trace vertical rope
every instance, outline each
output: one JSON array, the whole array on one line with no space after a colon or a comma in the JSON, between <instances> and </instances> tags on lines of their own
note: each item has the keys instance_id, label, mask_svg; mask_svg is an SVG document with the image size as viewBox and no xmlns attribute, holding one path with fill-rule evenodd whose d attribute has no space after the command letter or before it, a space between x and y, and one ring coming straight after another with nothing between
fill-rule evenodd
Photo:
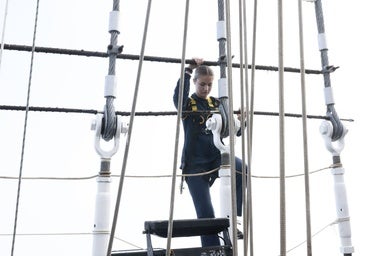
<instances>
[{"instance_id":1,"label":"vertical rope","mask_svg":"<svg viewBox=\"0 0 366 256\"><path fill-rule=\"evenodd\" d=\"M239 35L240 57L240 72L241 106L241 111L248 108L248 89L249 85L248 78L248 64L247 41L247 31L246 8L246 1L239 0ZM242 191L243 205L243 218L244 236L243 251L245 256L248 254L248 221L249 209L250 209L247 198L248 196L246 192L247 190L244 186ZM245 144L245 139L249 140L249 137L245 137L244 133L246 116L247 116L247 110L245 114L241 119L242 136L241 138L242 142L241 146L242 154L242 159L243 163L242 168L242 173L244 174L247 172L246 167L247 165L245 160L246 154L246 147L249 143ZM242 175L242 184L249 186L248 181L247 175ZM245 81L244 80L243 63L244 61ZM248 170L250 165L248 159ZM245 85L245 93L244 90L244 83Z\"/></svg>"},{"instance_id":2,"label":"vertical rope","mask_svg":"<svg viewBox=\"0 0 366 256\"><path fill-rule=\"evenodd\" d=\"M224 38L220 39L219 40L219 58L220 74L220 78L226 78L226 59L232 57L226 56L226 39ZM218 0L218 20L220 21L224 21L225 19L225 7L224 0Z\"/></svg>"},{"instance_id":3,"label":"vertical rope","mask_svg":"<svg viewBox=\"0 0 366 256\"><path fill-rule=\"evenodd\" d=\"M250 142L252 144L253 133L254 113L254 98L255 92L254 88L255 80L255 75L256 55L256 42L257 36L256 38L257 26L257 4L258 6L257 0L254 1L253 20L253 25L252 46L252 59L251 80L251 90L250 105L250 109L247 111L250 111L249 121L250 125L248 127ZM251 157L252 152L250 151L249 153ZM252 145L249 145L250 148L252 148Z\"/></svg>"},{"instance_id":4,"label":"vertical rope","mask_svg":"<svg viewBox=\"0 0 366 256\"><path fill-rule=\"evenodd\" d=\"M23 166L25 147L27 129L29 109L30 94L32 81L33 67L34 60L35 46L37 28L38 20L39 4L39 0L37 0L36 7L35 20L33 36L32 47L31 59L28 86L25 116L23 132L22 147L19 173L18 182L17 192L16 205L14 221L13 232L11 251L11 256L15 255L14 254L16 235L18 215L20 199L21 188L22 174L23 170Z\"/></svg>"},{"instance_id":5,"label":"vertical rope","mask_svg":"<svg viewBox=\"0 0 366 256\"><path fill-rule=\"evenodd\" d=\"M166 256L170 256L171 246L171 242L173 230L173 216L174 212L175 190L176 178L178 166L178 152L180 132L180 126L181 122L183 101L184 83L184 69L186 54L186 46L188 26L189 8L190 1L186 0L184 21L183 40L182 48L181 67L180 74L181 72L180 80L178 100L177 116L176 123L176 131L174 151L173 171L171 189L171 199L170 204L169 217L167 237Z\"/></svg>"},{"instance_id":6,"label":"vertical rope","mask_svg":"<svg viewBox=\"0 0 366 256\"><path fill-rule=\"evenodd\" d=\"M114 96L106 96L106 103L104 107L104 117L103 115L104 120L103 124L102 135L103 139L107 141L111 140L114 136L116 131L117 125L117 120L114 105L113 106L114 100ZM108 75L115 75L117 54L121 51L121 48L117 46L118 40L119 31L112 30L110 33L110 44L108 48L109 64ZM113 0L113 11L119 11L119 0Z\"/></svg>"},{"instance_id":7,"label":"vertical rope","mask_svg":"<svg viewBox=\"0 0 366 256\"><path fill-rule=\"evenodd\" d=\"M226 18L227 44L227 61L228 81L228 94L229 112L228 116L230 141L230 162L231 170L231 200L232 222L233 226L232 231L233 242L232 240L233 255L236 256L238 255L237 240L237 228L236 230L237 222L237 213L236 190L236 178L235 155L235 131L233 115L233 102L232 79L232 62L231 55L232 57L231 48L231 25L230 21L231 19L230 4L230 0L225 0L226 6Z\"/></svg>"},{"instance_id":8,"label":"vertical rope","mask_svg":"<svg viewBox=\"0 0 366 256\"><path fill-rule=\"evenodd\" d=\"M0 55L0 72L1 70L2 59L4 47L5 34L7 18L8 8L8 4L9 0L6 0L4 11L4 15L3 24L1 40Z\"/></svg>"},{"instance_id":9,"label":"vertical rope","mask_svg":"<svg viewBox=\"0 0 366 256\"><path fill-rule=\"evenodd\" d=\"M252 61L251 78L250 101L247 102L247 112L249 112L249 118L247 118L248 128L247 130L248 142L247 146L248 148L248 201L249 199L248 206L249 222L250 244L250 254L253 256L254 254L254 247L253 242L254 235L252 207L252 186L251 177L252 155L253 134L254 120L254 113L255 77L256 52L256 44L257 22L257 4L258 6L257 0L254 1L253 19L252 50Z\"/></svg>"},{"instance_id":10,"label":"vertical rope","mask_svg":"<svg viewBox=\"0 0 366 256\"><path fill-rule=\"evenodd\" d=\"M332 141L336 141L342 137L344 132L344 128L339 118L334 106L334 102L332 103L327 103L327 110L326 114L329 118L333 126ZM322 67L324 82L324 88L331 87L330 72L332 71L329 65L328 55L328 51L327 47L320 49L321 57ZM317 0L315 3L315 7L316 17L318 32L319 36L324 36L325 40L325 35L324 20L321 0Z\"/></svg>"},{"instance_id":11,"label":"vertical rope","mask_svg":"<svg viewBox=\"0 0 366 256\"><path fill-rule=\"evenodd\" d=\"M121 200L123 184L125 175L128 156L130 143L132 135L132 132L136 110L136 107L141 74L146 42L151 6L151 0L149 0L148 3L146 13L144 30L141 48L140 53L138 69L136 80L134 95L132 105L128 131L126 141L126 145L123 160L120 178L117 197L116 202L114 214L109 243L108 245L107 256L111 254L113 243L118 216L120 203Z\"/></svg>"},{"instance_id":12,"label":"vertical rope","mask_svg":"<svg viewBox=\"0 0 366 256\"><path fill-rule=\"evenodd\" d=\"M306 91L305 82L305 75L304 52L304 46L303 25L303 21L302 0L298 0L298 7L299 29L300 56L300 64L301 84L302 106L302 121L303 143L304 165L304 179L305 193L306 215L306 226L307 248L307 255L310 256L312 255L312 244L311 225L310 196L309 173L308 145L307 128Z\"/></svg>"},{"instance_id":13,"label":"vertical rope","mask_svg":"<svg viewBox=\"0 0 366 256\"><path fill-rule=\"evenodd\" d=\"M285 174L285 144L284 133L285 135L284 126L284 68L283 57L284 53L283 48L283 7L282 0L278 0L278 41L279 75L279 131L280 149L279 147L280 156L279 154L280 160L280 241L281 239L280 254L282 256L286 256L286 213Z\"/></svg>"},{"instance_id":14,"label":"vertical rope","mask_svg":"<svg viewBox=\"0 0 366 256\"><path fill-rule=\"evenodd\" d=\"M221 137L224 138L228 137L230 132L229 130L228 117L229 108L228 97L225 95L219 95L220 102L219 109L221 114L222 120ZM226 72L227 62L230 57L231 60L231 56L227 56L226 45L227 38L226 37L218 38L219 46L219 57L218 61L220 70L220 79L226 79ZM218 0L218 21L221 22L225 21L225 5L224 0Z\"/></svg>"}]
</instances>

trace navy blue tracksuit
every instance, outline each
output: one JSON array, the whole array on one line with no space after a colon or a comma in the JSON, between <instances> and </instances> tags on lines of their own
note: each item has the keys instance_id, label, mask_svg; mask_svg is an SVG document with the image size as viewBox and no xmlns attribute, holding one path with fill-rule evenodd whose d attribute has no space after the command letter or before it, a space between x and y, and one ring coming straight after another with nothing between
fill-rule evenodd
<instances>
[{"instance_id":1,"label":"navy blue tracksuit","mask_svg":"<svg viewBox=\"0 0 366 256\"><path fill-rule=\"evenodd\" d=\"M193 174L205 172L218 168L221 164L221 154L214 144L213 139L213 135L211 131L206 129L206 120L212 115L206 111L217 110L220 103L218 99L211 97L210 101L200 98L194 93L189 97L191 75L185 73L184 80L183 107L183 111L191 111L193 106L197 108L197 112L193 112L182 115L182 119L184 131L184 143L181 162L181 168L184 174ZM218 176L218 171L201 176L190 176L185 179L188 185L189 190L192 197L196 212L198 218L214 218L215 216L210 194L210 187ZM238 174L236 178L237 204L237 215L242 216L242 175ZM202 246L213 246L220 245L219 237L215 235L213 236L201 236ZM174 91L173 101L177 109L178 106L179 86L180 82L178 81ZM237 171L242 172L242 161L236 157L235 165Z\"/></svg>"}]
</instances>

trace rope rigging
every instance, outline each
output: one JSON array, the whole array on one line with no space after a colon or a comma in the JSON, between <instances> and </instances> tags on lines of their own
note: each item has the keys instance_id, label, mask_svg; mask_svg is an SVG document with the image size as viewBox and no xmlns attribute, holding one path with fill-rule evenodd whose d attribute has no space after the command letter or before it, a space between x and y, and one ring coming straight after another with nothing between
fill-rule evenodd
<instances>
[{"instance_id":1,"label":"rope rigging","mask_svg":"<svg viewBox=\"0 0 366 256\"><path fill-rule=\"evenodd\" d=\"M92 109L61 108L55 107L37 107L29 106L28 109L29 111L40 112L47 112L66 113L89 114L100 114L104 112ZM173 116L177 115L177 111L138 111L140 112L135 112L135 116ZM0 110L17 111L25 111L27 108L24 106L20 106L0 105ZM253 115L264 116L279 116L279 112L256 111L252 111ZM319 119L330 120L328 116L315 115L311 115L307 114L305 118L312 119ZM183 114L212 113L219 113L214 111L206 112L208 111L198 111L191 112L193 111L182 111ZM122 111L115 111L116 115L121 116L130 116L132 112ZM298 118L302 118L302 114L289 113L285 113L286 117ZM354 122L354 119L348 118L342 118L339 120L349 122ZM239 114L239 111L234 111L234 114Z\"/></svg>"},{"instance_id":2,"label":"rope rigging","mask_svg":"<svg viewBox=\"0 0 366 256\"><path fill-rule=\"evenodd\" d=\"M6 0L4 11L3 27L2 30L1 40L0 55L0 69L1 71L1 66L3 54L4 46L5 34L7 18L9 0Z\"/></svg>"},{"instance_id":3,"label":"rope rigging","mask_svg":"<svg viewBox=\"0 0 366 256\"><path fill-rule=\"evenodd\" d=\"M111 233L109 239L107 256L111 254L124 178L129 176L125 175L134 116L156 116L177 115L176 140L173 168L172 183L168 235L166 255L170 255L175 186L177 163L180 123L182 114L192 112L182 111L182 96L179 100L180 106L178 111L155 112L151 111L143 112L136 112L136 105L143 61L156 61L181 64L181 83L184 72L184 63L191 63L185 59L186 38L188 20L189 0L186 0L186 10L182 58L180 59L149 56L144 55L145 45L151 5L150 0L147 8L145 26L140 55L121 54L123 47L117 45L118 30L110 29L111 37L107 53L94 52L41 47L35 47L35 39L37 23L39 1L37 1L37 10L32 49L27 46L12 45L1 43L1 54L3 49L25 51L32 51L32 56L28 89L27 106L0 106L0 110L26 111L23 140L21 164L18 181L18 194L13 239L12 256L13 254L16 230L17 215L22 174L22 165L24 150L28 111L93 114L103 114L101 134L105 141L111 141L118 132L118 116L130 116L129 126L127 136L126 148L120 175L110 175L108 162L105 170L109 173L109 177L119 177L120 179ZM253 115L259 115L278 116L280 128L280 164L281 202L281 255L285 255L288 250L286 250L285 227L286 218L285 211L285 178L289 177L285 175L284 152L284 117L301 117L303 122L304 158L304 167L305 185L307 205L309 205L309 177L307 150L306 123L307 118L323 119L331 122L333 127L332 141L337 141L344 137L346 131L340 120L353 122L353 119L340 119L335 111L329 76L335 69L329 66L325 48L321 49L322 63L323 67L321 71L305 69L303 61L303 51L301 1L299 0L300 60L300 68L288 68L283 65L282 30L282 1L279 1L278 11L279 39L279 66L275 67L255 65L255 55L253 53L252 65L248 65L246 47L245 51L245 63L243 64L242 48L240 54L240 64L232 63L232 59L226 56L232 56L230 45L230 1L226 0L226 30L228 34L228 46L225 50L226 40L219 40L219 60L203 63L207 65L220 66L220 78L226 78L226 70L228 71L229 97L222 99L224 103L219 112L223 117L225 126L221 133L222 137L230 136L230 145L234 144L233 137L231 133L233 121L232 115L240 112L233 111L231 84L232 68L245 69L245 86L246 92L242 91L241 109L247 109L246 116L248 114L247 149L243 138L243 152L248 151L249 179L256 176L251 174L252 136ZM106 101L103 111L83 109L40 107L29 107L29 100L34 52L65 54L100 57L109 57L109 67L106 79L105 97ZM139 60L139 68L137 74L133 104L131 112L116 111L113 105L115 97L115 88L116 84L115 73L117 59ZM256 70L279 71L279 78L280 104L278 113L272 112L254 111L254 76ZM323 74L325 81L325 89L327 108L326 116L307 115L305 103L305 85L304 74ZM302 97L302 114L285 113L283 89L284 79L284 72L301 73ZM250 189L248 195L244 195L249 201L246 206L249 214L243 214L245 218L251 218L251 200ZM248 85L248 69L252 69L251 94L251 99L247 98L249 94ZM311 255L311 230L309 225L307 232L308 254ZM321 7L321 1L316 1L317 16L322 20ZM253 232L251 219L244 219L245 227L250 226L249 232ZM115 0L112 13L119 11L119 1ZM333 168L340 164L340 156L335 156ZM318 22L319 33L324 34L322 22ZM219 9L224 10L224 0L219 0ZM219 11L219 21L225 21L223 13ZM241 72L241 88L243 90L244 76ZM237 255L236 243L234 239L234 255ZM235 155L232 146L230 152L232 159ZM241 9L246 12L246 4L239 10L241 15ZM235 212L235 199L231 211ZM307 224L310 224L310 214L307 218ZM255 42L255 28L253 34L253 42ZM235 193L232 189L232 198L235 198ZM246 46L246 26L245 28L245 48ZM84 179L94 178L98 176L81 178ZM255 43L253 43L253 52L255 53ZM255 20L256 18L256 0L255 2ZM235 214L232 221L236 223ZM244 102L243 95L247 96ZM249 246L245 244L244 250ZM244 28L239 28L241 33ZM236 183L234 178L231 183ZM307 208L307 214L311 209ZM253 250L253 244L249 247ZM343 220L348 221L349 217Z\"/></svg>"},{"instance_id":4,"label":"rope rigging","mask_svg":"<svg viewBox=\"0 0 366 256\"><path fill-rule=\"evenodd\" d=\"M231 30L231 19L230 0L226 0L225 5L223 10L225 14L225 21L227 37L227 48L226 52L227 66L227 70L228 74L227 78L228 90L227 94L222 94L228 96L228 100L227 105L228 109L224 112L227 117L226 126L223 126L222 130L228 129L228 132L230 144L230 154L231 176L231 213L232 211L231 222L235 228L237 224L237 217L236 186L236 179L235 156L235 122L233 112L233 94L232 81L233 77L232 72L232 65ZM233 255L238 255L237 240L237 230L232 227L232 235ZM225 123L225 119L223 117L223 123ZM221 130L221 135L225 134ZM222 118L225 114L221 114ZM221 1L219 0L219 4ZM242 168L245 169L245 167Z\"/></svg>"},{"instance_id":5,"label":"rope rigging","mask_svg":"<svg viewBox=\"0 0 366 256\"><path fill-rule=\"evenodd\" d=\"M279 183L280 189L279 193L280 199L280 256L286 256L286 245L287 241L286 236L287 231L286 224L286 189L285 176L286 172L285 157L285 135L284 104L284 52L283 31L284 33L283 24L283 4L282 0L278 0L277 6L278 30L278 62L279 70L278 83L279 89L278 87L279 96L278 94L279 108L279 169L280 179Z\"/></svg>"},{"instance_id":6,"label":"rope rigging","mask_svg":"<svg viewBox=\"0 0 366 256\"><path fill-rule=\"evenodd\" d=\"M35 177L35 176L22 177L22 180L57 180L61 181L66 180L72 180L76 181L81 180L87 180L94 179L98 177L98 175L90 175L92 176L74 177L53 177L39 176ZM170 178L173 176L170 174L165 174L167 175L161 174L163 175L125 175L125 178ZM309 174L313 174L334 168L341 167L341 164L332 164L332 165L314 170L309 172ZM199 174L177 174L177 177L202 176L217 171L218 169L211 170L205 171ZM252 174L251 177L261 179L279 179L279 176L272 176L258 175ZM304 172L296 174L290 175L286 175L285 178L293 178L305 176ZM11 176L0 176L0 179L9 180L17 180L19 177ZM112 174L111 177L116 177L117 179L121 175L116 175Z\"/></svg>"},{"instance_id":7,"label":"rope rigging","mask_svg":"<svg viewBox=\"0 0 366 256\"><path fill-rule=\"evenodd\" d=\"M116 63L117 54L121 53L123 48L122 46L118 46L118 40L119 30L118 25L119 5L119 1L113 1L113 10L110 16L110 26L109 30L110 36L110 43L108 46L109 67L108 71L108 75L106 78L106 84L105 93L106 103L104 107L104 112L102 128L101 132L104 140L109 141L113 138L116 133L117 127L117 119L113 103L115 96L115 88L117 83L115 75Z\"/></svg>"},{"instance_id":8,"label":"rope rigging","mask_svg":"<svg viewBox=\"0 0 366 256\"><path fill-rule=\"evenodd\" d=\"M244 101L244 97L242 96L240 101L241 105L240 109L246 109L245 114L245 118L241 118L241 127L245 127L245 121L243 120L248 120L247 116L249 111L248 104L248 70L247 37L246 7L246 0L243 1L239 1L239 33L240 61L240 65L245 67L244 69L240 69L240 89L241 95L245 95L245 103ZM244 255L246 256L248 252L248 230L249 224L247 223L252 223L248 217L251 208L249 204L251 200L248 200L251 194L249 191L247 195L246 190L251 191L251 186L250 181L248 182L248 178L251 174L250 169L250 160L246 161L245 157L247 152L245 147L249 143L245 144L244 133L243 129L241 129L242 137L242 156L243 166L248 166L247 171L248 175L242 175L242 184L247 184L247 189L242 190L243 206L243 231L245 236L243 245ZM242 174L246 171L242 168ZM245 72L245 81L244 78L244 70ZM249 248L253 248L252 244ZM243 45L245 50L243 52ZM249 140L248 136L247 138L248 142ZM245 63L245 65L242 64Z\"/></svg>"},{"instance_id":9,"label":"rope rigging","mask_svg":"<svg viewBox=\"0 0 366 256\"><path fill-rule=\"evenodd\" d=\"M300 63L301 74L300 81L301 79L302 111L302 124L303 130L302 128L303 137L304 173L305 200L305 204L306 228L306 232L307 252L308 256L312 256L312 242L311 219L310 212L311 214L310 205L310 193L309 170L308 145L307 126L307 120L305 117L307 113L306 102L305 72L304 55L303 15L302 6L302 0L298 0L298 9L299 29Z\"/></svg>"},{"instance_id":10,"label":"rope rigging","mask_svg":"<svg viewBox=\"0 0 366 256\"><path fill-rule=\"evenodd\" d=\"M35 52L40 53L48 53L69 55L73 55L91 57L101 57L103 58L108 57L108 54L104 52L91 51L66 49L47 47L35 47ZM182 60L178 58L163 57L153 56L144 56L144 61L146 61L172 63L181 64ZM30 52L33 48L30 46L10 44L4 44L4 50L10 50L25 51ZM140 55L128 54L117 54L116 59L139 60ZM254 65L256 70L271 71L278 71L278 67L274 66L258 65ZM323 70L306 69L305 72L307 74L311 74L318 75L323 74ZM285 67L285 72L300 73L300 69L291 67ZM205 60L204 64L210 66L218 66L220 65L220 61L206 61ZM233 63L232 67L236 68L240 68L242 66L238 63ZM186 64L193 64L192 60L184 60ZM252 69L253 65L248 64L247 67L248 69ZM227 62L221 61L222 64Z\"/></svg>"},{"instance_id":11,"label":"rope rigging","mask_svg":"<svg viewBox=\"0 0 366 256\"><path fill-rule=\"evenodd\" d=\"M94 146L100 157L100 170L97 179L97 191L95 203L95 216L93 228L93 248L92 252L94 256L100 256L108 251L106 256L111 254L112 241L108 245L108 237L114 237L115 221L112 226L111 235L109 235L110 225L109 221L110 201L110 190L111 176L110 165L112 156L118 151L120 138L120 133L126 133L128 128L122 122L117 115L113 103L116 96L117 79L115 75L117 55L122 51L123 47L117 45L119 32L119 0L114 0L112 10L109 14L109 26L108 31L110 34L110 43L107 48L108 50L109 64L108 73L105 78L104 95L106 101L103 114L97 114L96 118L92 123L92 130L95 130ZM114 143L112 148L108 150L104 150L101 146L101 139L107 142L113 139ZM123 180L122 174L119 180Z\"/></svg>"},{"instance_id":12,"label":"rope rigging","mask_svg":"<svg viewBox=\"0 0 366 256\"><path fill-rule=\"evenodd\" d=\"M254 87L255 69L251 69L251 89L250 87L251 96L249 99L248 58L248 52L247 45L248 47L247 20L246 16L247 8L246 0L242 1L239 1L239 30L240 60L241 67L243 63L243 55L244 55L245 65L245 92L244 87L243 68L240 73L241 91L241 109L245 109L245 118L247 127L246 132L247 138L244 137L244 133L242 130L242 143L241 147L244 166L246 165L245 157L247 157L247 175L243 175L243 184L247 184L247 189L243 191L243 208L244 214L243 218L245 238L244 241L244 256L248 255L248 246L250 250L250 255L254 255L253 226L252 201L252 155L253 124L254 108ZM253 18L253 31L252 54L252 65L255 66L256 60L256 40L257 0L254 1ZM241 121L241 127L245 127L244 118ZM244 53L243 52L243 36L244 38ZM244 173L244 169L241 171Z\"/></svg>"},{"instance_id":13,"label":"rope rigging","mask_svg":"<svg viewBox=\"0 0 366 256\"><path fill-rule=\"evenodd\" d=\"M324 80L324 91L326 100L327 110L326 114L329 118L332 124L333 130L332 137L332 141L336 141L345 135L345 131L341 122L340 121L334 106L335 102L334 102L332 90L331 85L330 74L335 68L329 65L328 54L328 50L326 40L323 14L321 1L316 1L314 2L318 33L319 49L321 54L322 72Z\"/></svg>"},{"instance_id":14,"label":"rope rigging","mask_svg":"<svg viewBox=\"0 0 366 256\"><path fill-rule=\"evenodd\" d=\"M34 58L34 54L35 44L37 32L38 19L39 9L39 0L37 0L36 4L35 17L33 34L32 43L32 48L30 64L29 73L28 86L26 104L25 116L24 123L22 141L21 155L20 162L18 182L17 191L15 211L13 231L11 250L11 256L14 255L16 235L17 231L18 214L20 201L21 187L22 178L23 172L23 167L25 147L27 129L28 125L28 118L29 108L30 96L32 81L33 70Z\"/></svg>"},{"instance_id":15,"label":"rope rigging","mask_svg":"<svg viewBox=\"0 0 366 256\"><path fill-rule=\"evenodd\" d=\"M171 242L173 231L173 215L174 211L175 189L175 182L177 174L178 160L178 156L179 138L181 121L182 115L183 103L183 99L184 85L183 87L184 79L184 74L185 70L184 66L186 55L187 35L188 29L189 13L190 1L186 0L185 4L184 21L181 56L182 56L180 75L180 86L178 98L178 106L177 110L178 110L176 121L175 141L174 150L173 167L173 171L171 189L170 202L169 217L167 232L166 256L169 256L171 252Z\"/></svg>"},{"instance_id":16,"label":"rope rigging","mask_svg":"<svg viewBox=\"0 0 366 256\"><path fill-rule=\"evenodd\" d=\"M338 225L339 234L341 246L340 247L340 251L345 256L351 256L354 251L354 248L352 244L352 238L348 206L348 202L344 178L345 169L342 166L341 161L340 154L344 147L344 138L348 131L341 122L335 110L335 102L331 85L330 74L335 68L329 65L328 56L328 48L326 42L322 4L321 0L317 0L314 4L318 31L318 45L321 56L321 61L323 72L325 102L327 106L327 115L330 119L330 123L326 121L323 121L320 127L320 132L322 135L327 149L332 154L333 164L338 164L342 167L339 167L332 169L334 188L336 211L338 219L342 220Z\"/></svg>"},{"instance_id":17,"label":"rope rigging","mask_svg":"<svg viewBox=\"0 0 366 256\"><path fill-rule=\"evenodd\" d=\"M139 61L138 70L136 78L135 88L131 111L130 119L128 129L126 143L122 165L120 178L115 207L114 212L113 220L111 228L107 250L107 256L111 255L113 243L118 217L120 203L122 194L122 190L126 168L129 151L130 142L132 134L132 130L134 122L134 116L135 116L137 100L140 83L140 80L145 49L149 20L151 8L151 0L149 0L147 4L147 8L146 13L144 31L142 41ZM120 1L114 0L115 3Z\"/></svg>"}]
</instances>

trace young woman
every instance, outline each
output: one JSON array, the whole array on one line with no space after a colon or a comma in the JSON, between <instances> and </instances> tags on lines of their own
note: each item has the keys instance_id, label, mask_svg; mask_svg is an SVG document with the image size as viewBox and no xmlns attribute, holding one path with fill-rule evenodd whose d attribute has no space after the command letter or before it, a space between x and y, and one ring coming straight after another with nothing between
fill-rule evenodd
<instances>
[{"instance_id":1,"label":"young woman","mask_svg":"<svg viewBox=\"0 0 366 256\"><path fill-rule=\"evenodd\" d=\"M208 172L216 169L216 171L201 175L188 175L185 179L187 184L195 207L196 213L198 218L215 218L214 208L211 201L210 188L218 176L218 169L221 164L221 154L214 144L212 131L206 129L206 120L212 116L211 111L217 111L220 103L219 99L209 96L212 88L214 76L212 69L208 66L202 65L203 59L194 59L196 65L191 64L185 68L184 81L183 106L182 110L190 112L182 114L182 119L184 131L184 143L182 155L181 168L184 174L196 174ZM242 161L237 157L235 163L237 173L236 180L237 202L237 215L242 216L242 179L241 175L242 165ZM218 235L212 235L210 236L201 236L201 240L202 246L216 246L221 244ZM178 80L174 93L173 100L176 108L178 108L178 100L180 81ZM195 92L189 97L190 87L190 82L192 74ZM243 234L239 231L238 238L243 238Z\"/></svg>"}]
</instances>

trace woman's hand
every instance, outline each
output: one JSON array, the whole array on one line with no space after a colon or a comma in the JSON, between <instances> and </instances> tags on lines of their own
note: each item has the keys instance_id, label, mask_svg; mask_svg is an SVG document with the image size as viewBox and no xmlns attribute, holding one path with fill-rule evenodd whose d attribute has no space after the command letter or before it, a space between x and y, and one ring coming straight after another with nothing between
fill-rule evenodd
<instances>
[{"instance_id":1,"label":"woman's hand","mask_svg":"<svg viewBox=\"0 0 366 256\"><path fill-rule=\"evenodd\" d=\"M242 115L244 119L245 121L246 115L246 110L244 109L243 114L240 108L239 109L237 116L238 120L241 121L242 119Z\"/></svg>"},{"instance_id":2,"label":"woman's hand","mask_svg":"<svg viewBox=\"0 0 366 256\"><path fill-rule=\"evenodd\" d=\"M188 69L189 67L192 71L193 70L198 66L202 65L203 61L204 62L203 58L197 58L196 57L192 58L192 59L195 64L189 64Z\"/></svg>"}]
</instances>

